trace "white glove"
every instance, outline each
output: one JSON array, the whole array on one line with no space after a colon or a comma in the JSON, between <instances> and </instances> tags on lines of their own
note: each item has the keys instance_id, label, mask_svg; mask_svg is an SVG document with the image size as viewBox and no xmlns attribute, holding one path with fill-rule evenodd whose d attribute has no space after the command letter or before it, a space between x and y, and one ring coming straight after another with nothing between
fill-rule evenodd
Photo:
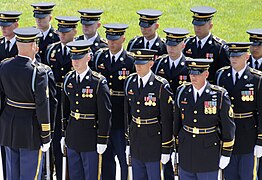
<instances>
[{"instance_id":1,"label":"white glove","mask_svg":"<svg viewBox=\"0 0 262 180\"><path fill-rule=\"evenodd\" d=\"M260 158L262 155L262 146L256 145L255 144L254 151L254 156L257 156L255 157Z\"/></svg>"},{"instance_id":2,"label":"white glove","mask_svg":"<svg viewBox=\"0 0 262 180\"><path fill-rule=\"evenodd\" d=\"M130 146L128 146L130 145L126 146L126 151L125 149L126 157L127 165L129 162L130 150Z\"/></svg>"},{"instance_id":3,"label":"white glove","mask_svg":"<svg viewBox=\"0 0 262 180\"><path fill-rule=\"evenodd\" d=\"M166 164L170 159L170 154L161 154L161 160L162 164Z\"/></svg>"},{"instance_id":4,"label":"white glove","mask_svg":"<svg viewBox=\"0 0 262 180\"><path fill-rule=\"evenodd\" d=\"M222 169L226 168L230 161L230 157L227 157L222 155L220 158L219 167L221 169Z\"/></svg>"},{"instance_id":5,"label":"white glove","mask_svg":"<svg viewBox=\"0 0 262 180\"><path fill-rule=\"evenodd\" d=\"M44 152L48 151L49 147L50 149L51 140L50 142L43 144L42 144L41 148L42 152Z\"/></svg>"},{"instance_id":6,"label":"white glove","mask_svg":"<svg viewBox=\"0 0 262 180\"><path fill-rule=\"evenodd\" d=\"M107 145L105 144L97 144L97 153L99 154L103 154L105 151L107 147Z\"/></svg>"},{"instance_id":7,"label":"white glove","mask_svg":"<svg viewBox=\"0 0 262 180\"><path fill-rule=\"evenodd\" d=\"M66 147L65 141L65 137L62 137L60 141L61 149L62 154L64 154L64 147Z\"/></svg>"},{"instance_id":8,"label":"white glove","mask_svg":"<svg viewBox=\"0 0 262 180\"><path fill-rule=\"evenodd\" d=\"M178 162L178 153L173 152L171 155L171 161L174 168L175 164L177 164ZM175 160L175 158L176 158L176 159Z\"/></svg>"}]
</instances>

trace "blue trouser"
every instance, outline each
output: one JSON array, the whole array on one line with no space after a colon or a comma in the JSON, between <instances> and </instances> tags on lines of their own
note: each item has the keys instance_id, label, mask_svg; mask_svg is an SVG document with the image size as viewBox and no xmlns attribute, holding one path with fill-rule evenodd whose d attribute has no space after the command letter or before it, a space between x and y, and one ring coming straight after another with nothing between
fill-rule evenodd
<instances>
[{"instance_id":1,"label":"blue trouser","mask_svg":"<svg viewBox=\"0 0 262 180\"><path fill-rule=\"evenodd\" d=\"M179 172L180 180L217 180L218 178L218 171L205 172L197 173L193 173L183 170L180 166L179 168Z\"/></svg>"},{"instance_id":2,"label":"blue trouser","mask_svg":"<svg viewBox=\"0 0 262 180\"><path fill-rule=\"evenodd\" d=\"M257 172L257 176L258 180L262 179L262 158L259 158L258 168Z\"/></svg>"},{"instance_id":3,"label":"blue trouser","mask_svg":"<svg viewBox=\"0 0 262 180\"><path fill-rule=\"evenodd\" d=\"M256 164L254 160L255 159L254 156L253 151L252 153L246 154L232 154L231 156L229 165L225 168L224 173L225 171L225 179L228 180L253 180L253 177L256 177L253 174L254 168L256 168L255 165Z\"/></svg>"},{"instance_id":4,"label":"blue trouser","mask_svg":"<svg viewBox=\"0 0 262 180\"><path fill-rule=\"evenodd\" d=\"M5 147L6 153L6 174L7 180L26 180L41 179L42 169L42 164L43 155L41 150L31 150L22 148L16 149L18 148L13 148Z\"/></svg>"},{"instance_id":5,"label":"blue trouser","mask_svg":"<svg viewBox=\"0 0 262 180\"><path fill-rule=\"evenodd\" d=\"M163 165L164 175L164 179L167 180L174 180L174 173L172 163L170 159L166 164Z\"/></svg>"},{"instance_id":6,"label":"blue trouser","mask_svg":"<svg viewBox=\"0 0 262 180\"><path fill-rule=\"evenodd\" d=\"M69 179L72 180L96 180L98 177L98 155L96 151L90 152L76 152L76 151L69 148L67 148L68 161L69 169Z\"/></svg>"},{"instance_id":7,"label":"blue trouser","mask_svg":"<svg viewBox=\"0 0 262 180\"><path fill-rule=\"evenodd\" d=\"M160 161L152 162L143 162L137 159L133 158L131 158L132 166L132 175L134 180L160 180Z\"/></svg>"},{"instance_id":8,"label":"blue trouser","mask_svg":"<svg viewBox=\"0 0 262 180\"><path fill-rule=\"evenodd\" d=\"M111 180L116 178L116 163L114 158L116 154L119 161L120 166L121 170L121 180L127 180L128 168L126 160L125 148L126 148L125 140L124 129L111 129L109 141L108 146L104 154L103 153L102 173L102 179L105 180Z\"/></svg>"}]
</instances>

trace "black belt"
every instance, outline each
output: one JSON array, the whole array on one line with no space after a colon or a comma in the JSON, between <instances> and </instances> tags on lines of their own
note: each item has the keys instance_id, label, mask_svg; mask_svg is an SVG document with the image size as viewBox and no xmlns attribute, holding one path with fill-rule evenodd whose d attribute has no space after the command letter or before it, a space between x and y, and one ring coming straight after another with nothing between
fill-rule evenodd
<instances>
[{"instance_id":1,"label":"black belt","mask_svg":"<svg viewBox=\"0 0 262 180\"><path fill-rule=\"evenodd\" d=\"M197 134L207 134L212 133L216 131L217 131L217 127L215 126L207 128L199 128L193 127L193 128L186 125L184 125L183 128L184 130L190 133Z\"/></svg>"},{"instance_id":2,"label":"black belt","mask_svg":"<svg viewBox=\"0 0 262 180\"><path fill-rule=\"evenodd\" d=\"M35 104L35 103L20 102L15 101L11 100L8 98L7 99L7 104L10 106L19 108L28 109L36 109Z\"/></svg>"},{"instance_id":3,"label":"black belt","mask_svg":"<svg viewBox=\"0 0 262 180\"><path fill-rule=\"evenodd\" d=\"M95 118L95 114L84 114L78 113L71 111L70 116L74 117L76 120L82 119L87 120L94 120Z\"/></svg>"},{"instance_id":4,"label":"black belt","mask_svg":"<svg viewBox=\"0 0 262 180\"><path fill-rule=\"evenodd\" d=\"M241 119L248 118L253 116L253 112L248 112L246 113L234 113L234 117L233 115L234 118Z\"/></svg>"},{"instance_id":5,"label":"black belt","mask_svg":"<svg viewBox=\"0 0 262 180\"><path fill-rule=\"evenodd\" d=\"M137 117L132 116L132 121L139 125L143 124L141 125L153 124L158 122L158 118L157 117L145 119L141 119L140 117L136 118Z\"/></svg>"}]
</instances>

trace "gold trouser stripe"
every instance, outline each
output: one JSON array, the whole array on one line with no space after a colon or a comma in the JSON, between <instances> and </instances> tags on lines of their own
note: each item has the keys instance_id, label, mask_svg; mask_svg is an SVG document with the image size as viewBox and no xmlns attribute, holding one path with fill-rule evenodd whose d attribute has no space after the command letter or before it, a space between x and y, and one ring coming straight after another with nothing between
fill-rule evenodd
<instances>
[{"instance_id":1,"label":"gold trouser stripe","mask_svg":"<svg viewBox=\"0 0 262 180\"><path fill-rule=\"evenodd\" d=\"M257 174L257 168L256 170L257 166L257 158L258 157L254 156L254 161L253 174L253 180L256 180Z\"/></svg>"},{"instance_id":2,"label":"gold trouser stripe","mask_svg":"<svg viewBox=\"0 0 262 180\"><path fill-rule=\"evenodd\" d=\"M102 167L102 154L98 154L98 180L100 180L101 173Z\"/></svg>"},{"instance_id":3,"label":"gold trouser stripe","mask_svg":"<svg viewBox=\"0 0 262 180\"><path fill-rule=\"evenodd\" d=\"M37 166L36 173L34 180L38 180L39 170L40 170L40 166L42 158L42 151L40 148L38 155L38 162Z\"/></svg>"}]
</instances>

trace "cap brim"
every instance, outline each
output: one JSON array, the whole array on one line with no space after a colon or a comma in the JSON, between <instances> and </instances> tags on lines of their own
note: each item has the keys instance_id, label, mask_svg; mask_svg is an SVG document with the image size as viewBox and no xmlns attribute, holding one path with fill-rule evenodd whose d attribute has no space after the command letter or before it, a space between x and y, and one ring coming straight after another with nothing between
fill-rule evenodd
<instances>
[{"instance_id":1,"label":"cap brim","mask_svg":"<svg viewBox=\"0 0 262 180\"><path fill-rule=\"evenodd\" d=\"M252 42L254 43L250 45L252 46L261 46L262 44L262 42Z\"/></svg>"},{"instance_id":2,"label":"cap brim","mask_svg":"<svg viewBox=\"0 0 262 180\"><path fill-rule=\"evenodd\" d=\"M34 13L34 18L38 18L41 19L46 17L50 14L42 14Z\"/></svg>"},{"instance_id":3,"label":"cap brim","mask_svg":"<svg viewBox=\"0 0 262 180\"><path fill-rule=\"evenodd\" d=\"M201 70L203 69L189 69L188 72L188 74L194 75L198 75L203 73L205 70L206 69Z\"/></svg>"},{"instance_id":4,"label":"cap brim","mask_svg":"<svg viewBox=\"0 0 262 180\"><path fill-rule=\"evenodd\" d=\"M134 63L136 65L143 65L148 63L150 61L148 60L135 60Z\"/></svg>"},{"instance_id":5,"label":"cap brim","mask_svg":"<svg viewBox=\"0 0 262 180\"><path fill-rule=\"evenodd\" d=\"M139 24L139 26L144 28L148 28L153 25L147 22L140 21Z\"/></svg>"},{"instance_id":6,"label":"cap brim","mask_svg":"<svg viewBox=\"0 0 262 180\"><path fill-rule=\"evenodd\" d=\"M106 37L108 40L117 40L122 36L117 35L113 35L115 36L107 34Z\"/></svg>"},{"instance_id":7,"label":"cap brim","mask_svg":"<svg viewBox=\"0 0 262 180\"><path fill-rule=\"evenodd\" d=\"M242 55L247 52L230 52L229 55L231 57L237 57Z\"/></svg>"},{"instance_id":8,"label":"cap brim","mask_svg":"<svg viewBox=\"0 0 262 180\"><path fill-rule=\"evenodd\" d=\"M61 28L62 27L58 28L58 32L64 33L69 32L74 28L63 28L65 27Z\"/></svg>"},{"instance_id":9,"label":"cap brim","mask_svg":"<svg viewBox=\"0 0 262 180\"><path fill-rule=\"evenodd\" d=\"M173 41L167 40L166 43L166 45L171 46L176 46L180 43L182 42Z\"/></svg>"},{"instance_id":10,"label":"cap brim","mask_svg":"<svg viewBox=\"0 0 262 180\"><path fill-rule=\"evenodd\" d=\"M78 60L83 58L86 54L80 54L82 55L76 54L71 54L71 59L74 60Z\"/></svg>"},{"instance_id":11,"label":"cap brim","mask_svg":"<svg viewBox=\"0 0 262 180\"><path fill-rule=\"evenodd\" d=\"M0 20L0 26L9 26L13 24L15 22L1 22Z\"/></svg>"},{"instance_id":12,"label":"cap brim","mask_svg":"<svg viewBox=\"0 0 262 180\"><path fill-rule=\"evenodd\" d=\"M96 22L98 21L89 21L81 20L81 24L84 25L92 25Z\"/></svg>"},{"instance_id":13,"label":"cap brim","mask_svg":"<svg viewBox=\"0 0 262 180\"><path fill-rule=\"evenodd\" d=\"M195 18L192 22L192 24L196 26L200 26L204 25L209 21L203 21L195 20Z\"/></svg>"}]
</instances>

